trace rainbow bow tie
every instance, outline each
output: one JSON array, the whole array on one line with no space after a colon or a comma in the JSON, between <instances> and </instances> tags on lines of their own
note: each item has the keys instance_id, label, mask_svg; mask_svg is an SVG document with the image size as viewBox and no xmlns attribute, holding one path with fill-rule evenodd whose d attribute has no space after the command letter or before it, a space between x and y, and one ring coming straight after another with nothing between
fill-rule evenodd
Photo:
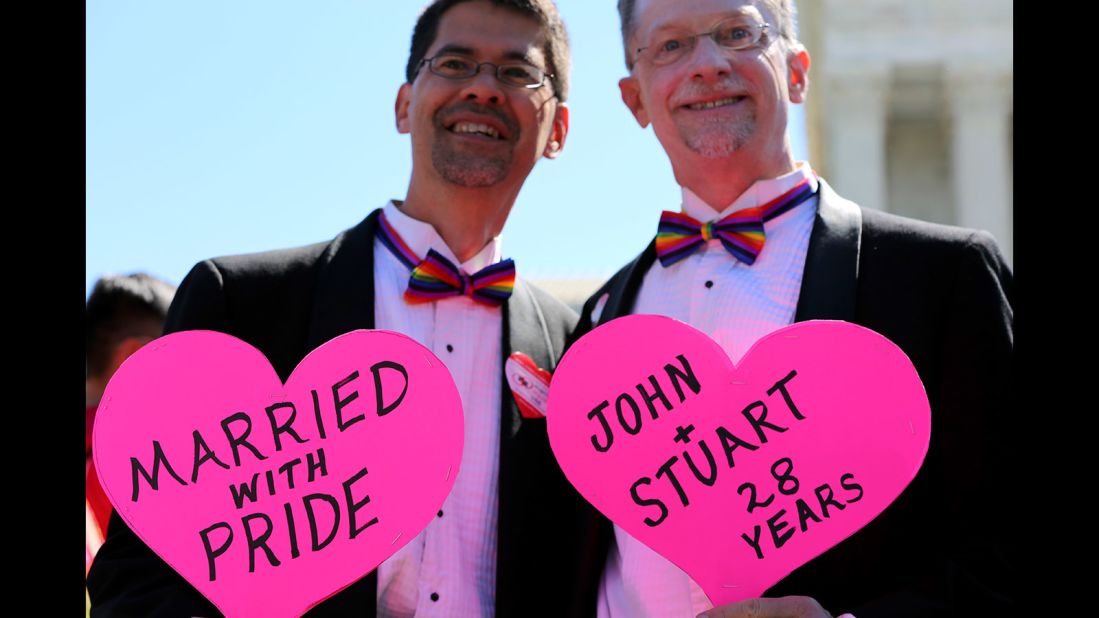
<instances>
[{"instance_id":1,"label":"rainbow bow tie","mask_svg":"<svg viewBox=\"0 0 1099 618\"><path fill-rule=\"evenodd\" d=\"M715 222L702 223L686 214L663 211L660 221L656 241L656 251L662 265L667 267L686 257L712 238L718 238L729 252L740 260L750 265L754 263L764 244L765 236L763 221L758 208L747 208Z\"/></svg>"},{"instance_id":2,"label":"rainbow bow tie","mask_svg":"<svg viewBox=\"0 0 1099 618\"><path fill-rule=\"evenodd\" d=\"M809 177L777 198L760 206L742 209L719 220L703 223L685 214L666 211L662 212L655 243L657 255L662 265L667 267L688 256L709 240L715 238L719 239L726 250L739 260L749 265L754 264L763 248L765 240L764 223L792 209L816 193Z\"/></svg>"},{"instance_id":3,"label":"rainbow bow tie","mask_svg":"<svg viewBox=\"0 0 1099 618\"><path fill-rule=\"evenodd\" d=\"M509 298L513 291L515 279L514 261L509 259L490 265L471 275L463 274L452 262L431 248L426 258L412 270L409 285L405 293L405 300L411 303L428 302L452 296L468 296L475 301L492 306L500 305Z\"/></svg>"},{"instance_id":4,"label":"rainbow bow tie","mask_svg":"<svg viewBox=\"0 0 1099 618\"><path fill-rule=\"evenodd\" d=\"M497 306L506 301L512 294L515 280L514 260L509 259L490 265L472 275L464 274L448 259L431 248L423 261L407 246L385 217L384 213L379 213L378 237L398 260L411 269L410 281L404 296L406 302L413 303L429 302L453 296L468 296L473 300L486 305Z\"/></svg>"}]
</instances>

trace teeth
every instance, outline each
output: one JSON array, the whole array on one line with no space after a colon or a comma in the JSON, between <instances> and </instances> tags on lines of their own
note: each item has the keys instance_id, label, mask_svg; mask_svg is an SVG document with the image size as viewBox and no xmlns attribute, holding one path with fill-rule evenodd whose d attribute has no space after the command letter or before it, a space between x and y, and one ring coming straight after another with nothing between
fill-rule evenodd
<instances>
[{"instance_id":1,"label":"teeth","mask_svg":"<svg viewBox=\"0 0 1099 618\"><path fill-rule=\"evenodd\" d=\"M689 109L696 110L710 109L721 106L732 104L742 99L744 97L729 97L715 101L703 103L699 103L688 105Z\"/></svg>"},{"instance_id":2,"label":"teeth","mask_svg":"<svg viewBox=\"0 0 1099 618\"><path fill-rule=\"evenodd\" d=\"M451 129L452 132L462 134L470 133L473 134L481 134L496 138L500 137L499 132L488 125L468 122L458 122Z\"/></svg>"}]
</instances>

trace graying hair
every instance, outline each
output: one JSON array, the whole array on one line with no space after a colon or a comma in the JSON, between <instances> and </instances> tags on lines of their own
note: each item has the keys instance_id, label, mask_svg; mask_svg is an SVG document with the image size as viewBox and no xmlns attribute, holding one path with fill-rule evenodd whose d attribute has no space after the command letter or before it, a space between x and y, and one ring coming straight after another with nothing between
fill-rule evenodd
<instances>
[{"instance_id":1,"label":"graying hair","mask_svg":"<svg viewBox=\"0 0 1099 618\"><path fill-rule=\"evenodd\" d=\"M790 43L797 43L797 12L794 0L756 0L762 3L769 13L773 15L777 23L772 25L779 31L779 37ZM617 5L620 17L622 35L627 69L632 70L633 66L632 56L629 41L634 33L635 24L634 19L636 0L618 0Z\"/></svg>"}]
</instances>

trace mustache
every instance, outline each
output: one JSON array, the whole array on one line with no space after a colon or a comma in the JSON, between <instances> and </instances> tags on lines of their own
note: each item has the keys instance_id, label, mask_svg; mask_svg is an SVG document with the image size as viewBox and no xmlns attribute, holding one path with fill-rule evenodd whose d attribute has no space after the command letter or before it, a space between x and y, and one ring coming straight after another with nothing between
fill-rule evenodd
<instances>
[{"instance_id":1,"label":"mustache","mask_svg":"<svg viewBox=\"0 0 1099 618\"><path fill-rule=\"evenodd\" d=\"M435 116L435 123L437 128L444 128L449 118L456 114L465 113L470 113L492 117L499 121L507 129L508 135L514 138L519 132L518 123L506 113L498 107L487 106L473 101L462 101L438 111Z\"/></svg>"},{"instance_id":2,"label":"mustache","mask_svg":"<svg viewBox=\"0 0 1099 618\"><path fill-rule=\"evenodd\" d=\"M687 82L677 93L677 99L680 103L687 101L714 96L725 96L742 95L747 93L747 89L739 80L733 79L726 79L714 84L704 84L693 82Z\"/></svg>"}]
</instances>

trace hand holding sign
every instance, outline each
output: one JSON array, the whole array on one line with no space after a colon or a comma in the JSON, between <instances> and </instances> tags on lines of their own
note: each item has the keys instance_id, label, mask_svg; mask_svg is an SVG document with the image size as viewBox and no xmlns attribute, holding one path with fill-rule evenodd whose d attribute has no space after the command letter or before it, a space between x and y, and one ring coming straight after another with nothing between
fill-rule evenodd
<instances>
[{"instance_id":1,"label":"hand holding sign","mask_svg":"<svg viewBox=\"0 0 1099 618\"><path fill-rule=\"evenodd\" d=\"M685 570L717 605L758 596L803 563L850 536L884 510L916 475L930 439L930 411L922 384L906 354L875 332L846 322L824 321L797 323L760 339L736 368L721 348L704 333L667 317L640 315L616 319L584 336L570 349L555 372L546 415L551 446L568 479L594 505L621 528Z\"/></svg>"},{"instance_id":2,"label":"hand holding sign","mask_svg":"<svg viewBox=\"0 0 1099 618\"><path fill-rule=\"evenodd\" d=\"M418 535L445 500L457 476L462 453L463 421L460 397L447 368L425 347L404 335L383 331L354 331L331 340L306 356L283 385L262 353L234 337L212 331L187 331L158 338L131 356L114 375L104 394L93 433L96 467L109 499L135 533L228 616L295 616L356 581Z\"/></svg>"}]
</instances>

